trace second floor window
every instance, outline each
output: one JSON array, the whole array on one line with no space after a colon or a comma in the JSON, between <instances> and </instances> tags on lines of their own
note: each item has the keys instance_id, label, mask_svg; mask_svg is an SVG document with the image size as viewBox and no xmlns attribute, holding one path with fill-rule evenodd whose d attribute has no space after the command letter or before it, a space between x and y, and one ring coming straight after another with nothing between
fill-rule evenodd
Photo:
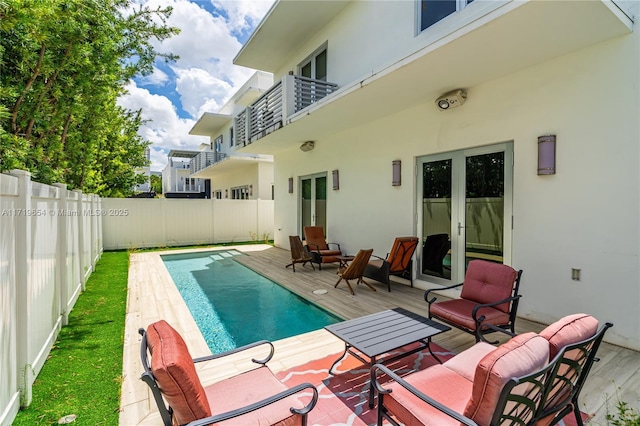
<instances>
[{"instance_id":1,"label":"second floor window","mask_svg":"<svg viewBox=\"0 0 640 426\"><path fill-rule=\"evenodd\" d=\"M431 26L455 12L461 10L474 0L420 0L420 30L422 31Z\"/></svg>"},{"instance_id":2,"label":"second floor window","mask_svg":"<svg viewBox=\"0 0 640 426\"><path fill-rule=\"evenodd\" d=\"M234 144L234 130L233 125L230 129L230 136L229 138L230 142L230 146L233 146Z\"/></svg>"},{"instance_id":3,"label":"second floor window","mask_svg":"<svg viewBox=\"0 0 640 426\"><path fill-rule=\"evenodd\" d=\"M221 135L214 140L214 148L215 152L221 152L223 140L223 136Z\"/></svg>"},{"instance_id":4,"label":"second floor window","mask_svg":"<svg viewBox=\"0 0 640 426\"><path fill-rule=\"evenodd\" d=\"M313 54L300 64L300 75L306 77L318 80L327 81L327 50L325 46Z\"/></svg>"}]
</instances>

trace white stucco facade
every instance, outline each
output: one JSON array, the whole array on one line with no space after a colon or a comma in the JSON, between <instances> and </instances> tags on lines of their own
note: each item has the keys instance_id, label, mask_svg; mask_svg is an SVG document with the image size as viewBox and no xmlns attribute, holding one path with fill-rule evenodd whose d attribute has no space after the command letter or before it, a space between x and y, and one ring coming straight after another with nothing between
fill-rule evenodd
<instances>
[{"instance_id":1,"label":"white stucco facade","mask_svg":"<svg viewBox=\"0 0 640 426\"><path fill-rule=\"evenodd\" d=\"M270 34L269 20L302 10L277 4L235 60L242 65L261 63L279 80L320 47L327 46L327 81L339 84L339 91L287 120L284 127L249 145L245 150L274 155L275 244L288 249L288 235L301 234L301 177L326 173L326 234L349 254L366 247L383 256L389 251L394 236L422 235L419 159L437 154L504 144L513 149L513 160L505 158L505 167L512 167L505 229L504 262L523 270L519 315L547 324L569 313L586 312L615 325L608 333L607 341L640 350L640 37L633 19L633 3L591 2L476 2L419 34L416 30L417 2L347 2L326 19L323 26L275 62L250 50ZM537 175L537 138L549 134L556 135L556 175ZM441 112L433 102L441 93L464 87L468 98L461 107ZM599 35L575 23L592 19L602 24L611 19L610 32ZM402 185L391 186L392 160L402 161ZM422 276L413 283L420 288L434 288L443 283ZM549 23L544 35L533 32L538 18ZM332 170L339 170L339 190L331 190ZM298 148L306 140L314 140L314 149L305 153ZM581 270L580 281L571 280L572 268ZM565 28L552 29L556 20L567 23ZM294 179L293 192L289 192L288 179ZM545 10L549 3L563 4ZM501 41L489 43L492 34Z\"/></svg>"}]
</instances>

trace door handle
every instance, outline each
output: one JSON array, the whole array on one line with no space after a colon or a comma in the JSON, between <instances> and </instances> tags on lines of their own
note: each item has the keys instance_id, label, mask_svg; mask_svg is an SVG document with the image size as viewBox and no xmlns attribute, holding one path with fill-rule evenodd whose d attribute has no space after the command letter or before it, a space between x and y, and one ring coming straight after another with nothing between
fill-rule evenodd
<instances>
[{"instance_id":1,"label":"door handle","mask_svg":"<svg viewBox=\"0 0 640 426\"><path fill-rule=\"evenodd\" d=\"M461 230L465 227L460 223L462 222L458 222L458 233L459 237L461 234Z\"/></svg>"}]
</instances>

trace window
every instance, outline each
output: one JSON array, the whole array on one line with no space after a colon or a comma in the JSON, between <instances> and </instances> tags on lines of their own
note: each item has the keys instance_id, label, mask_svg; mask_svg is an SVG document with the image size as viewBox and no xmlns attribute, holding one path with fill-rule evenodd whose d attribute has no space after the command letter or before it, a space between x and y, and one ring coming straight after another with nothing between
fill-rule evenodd
<instances>
[{"instance_id":1,"label":"window","mask_svg":"<svg viewBox=\"0 0 640 426\"><path fill-rule=\"evenodd\" d=\"M438 22L453 13L462 9L474 0L420 0L420 30L422 31Z\"/></svg>"},{"instance_id":2,"label":"window","mask_svg":"<svg viewBox=\"0 0 640 426\"><path fill-rule=\"evenodd\" d=\"M213 197L216 199L222 199L222 190L215 190L213 193Z\"/></svg>"},{"instance_id":3,"label":"window","mask_svg":"<svg viewBox=\"0 0 640 426\"><path fill-rule=\"evenodd\" d=\"M244 185L246 186L236 187L231 189L231 198L234 199L249 199L249 195L250 190L248 185Z\"/></svg>"},{"instance_id":4,"label":"window","mask_svg":"<svg viewBox=\"0 0 640 426\"><path fill-rule=\"evenodd\" d=\"M327 81L327 51L326 47L322 47L299 65L299 74L302 76L318 80Z\"/></svg>"},{"instance_id":5,"label":"window","mask_svg":"<svg viewBox=\"0 0 640 426\"><path fill-rule=\"evenodd\" d=\"M230 146L233 146L234 144L234 130L233 125L230 129L230 136L229 138L230 142Z\"/></svg>"},{"instance_id":6,"label":"window","mask_svg":"<svg viewBox=\"0 0 640 426\"><path fill-rule=\"evenodd\" d=\"M223 137L224 136L220 135L214 141L214 151L217 152L221 152L222 147Z\"/></svg>"}]
</instances>

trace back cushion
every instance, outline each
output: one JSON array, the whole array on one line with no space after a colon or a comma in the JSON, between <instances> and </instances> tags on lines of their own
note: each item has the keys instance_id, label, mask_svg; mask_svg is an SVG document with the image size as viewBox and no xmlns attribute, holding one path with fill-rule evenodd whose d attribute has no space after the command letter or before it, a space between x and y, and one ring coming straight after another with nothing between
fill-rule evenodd
<instances>
[{"instance_id":1,"label":"back cushion","mask_svg":"<svg viewBox=\"0 0 640 426\"><path fill-rule=\"evenodd\" d=\"M177 331L165 321L161 320L150 325L146 330L147 343L152 356L151 365L152 372L168 404L174 411L174 423L183 424L199 419L210 416L211 412L206 395L196 372L192 358L184 341Z\"/></svg>"},{"instance_id":2,"label":"back cushion","mask_svg":"<svg viewBox=\"0 0 640 426\"><path fill-rule=\"evenodd\" d=\"M512 296L513 288L517 273L511 266L480 260L474 260L469 263L464 282L461 294L462 298L474 301L478 303L489 303L505 299ZM509 302L495 307L504 312L509 312Z\"/></svg>"},{"instance_id":3,"label":"back cushion","mask_svg":"<svg viewBox=\"0 0 640 426\"><path fill-rule=\"evenodd\" d=\"M547 327L539 334L549 342L550 350L550 359L553 359L563 347L585 340L595 335L599 324L598 320L590 315L580 313L566 316Z\"/></svg>"},{"instance_id":4,"label":"back cushion","mask_svg":"<svg viewBox=\"0 0 640 426\"><path fill-rule=\"evenodd\" d=\"M546 339L535 333L531 332L516 336L483 357L476 368L471 398L467 404L464 415L470 418L480 425L489 424L496 408L501 391L505 384L512 378L524 376L543 368L547 364L549 357L549 345Z\"/></svg>"}]
</instances>

